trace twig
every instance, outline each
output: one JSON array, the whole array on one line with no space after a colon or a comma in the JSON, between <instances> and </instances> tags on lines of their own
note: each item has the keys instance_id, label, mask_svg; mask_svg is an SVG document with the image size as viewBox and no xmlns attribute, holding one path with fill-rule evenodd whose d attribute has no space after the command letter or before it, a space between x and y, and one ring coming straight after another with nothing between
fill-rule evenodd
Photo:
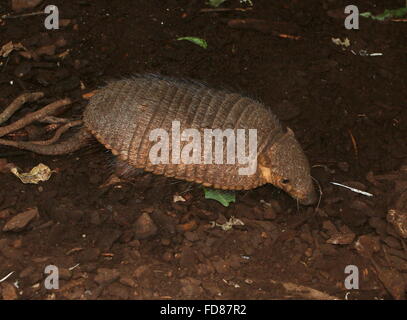
<instances>
[{"instance_id":1,"label":"twig","mask_svg":"<svg viewBox=\"0 0 407 320\"><path fill-rule=\"evenodd\" d=\"M349 128L348 132L350 136L355 153L357 159L358 156L358 150L356 141L350 129Z\"/></svg>"},{"instance_id":2,"label":"twig","mask_svg":"<svg viewBox=\"0 0 407 320\"><path fill-rule=\"evenodd\" d=\"M318 186L319 190L319 194L320 194L317 206L316 205L316 210L319 209L320 204L322 199L323 191L322 193L322 188L318 180L311 176L311 178L315 181Z\"/></svg>"},{"instance_id":3,"label":"twig","mask_svg":"<svg viewBox=\"0 0 407 320\"><path fill-rule=\"evenodd\" d=\"M36 11L38 12L27 13L19 15L14 15L6 14L0 17L0 19L12 19L24 17L27 17L39 15L43 15L47 14L43 11Z\"/></svg>"},{"instance_id":4,"label":"twig","mask_svg":"<svg viewBox=\"0 0 407 320\"><path fill-rule=\"evenodd\" d=\"M0 283L8 279L14 272L13 270L12 272L11 272L1 279L0 278Z\"/></svg>"},{"instance_id":5,"label":"twig","mask_svg":"<svg viewBox=\"0 0 407 320\"><path fill-rule=\"evenodd\" d=\"M22 94L15 99L0 115L0 125L5 122L27 102L32 102L37 100L43 97L45 93L41 92L34 92L32 93L26 93Z\"/></svg>"},{"instance_id":6,"label":"twig","mask_svg":"<svg viewBox=\"0 0 407 320\"><path fill-rule=\"evenodd\" d=\"M286 290L291 293L301 297L303 298L317 300L340 300L338 297L332 296L328 294L318 290L308 287L289 282L284 282L272 280L269 281L274 284L281 284L284 288Z\"/></svg>"},{"instance_id":7,"label":"twig","mask_svg":"<svg viewBox=\"0 0 407 320\"><path fill-rule=\"evenodd\" d=\"M0 128L0 138L7 134L22 128L32 123L33 122L43 118L52 114L58 109L63 106L68 105L72 103L71 99L65 98L54 102L50 104L35 112L31 113L27 115L21 119L7 126Z\"/></svg>"},{"instance_id":8,"label":"twig","mask_svg":"<svg viewBox=\"0 0 407 320\"><path fill-rule=\"evenodd\" d=\"M331 184L343 187L348 189L356 193L357 193L367 196L371 197L374 195L372 194L367 192L351 187L338 183L334 182L330 182Z\"/></svg>"},{"instance_id":9,"label":"twig","mask_svg":"<svg viewBox=\"0 0 407 320\"><path fill-rule=\"evenodd\" d=\"M39 141L31 141L31 143L39 145L49 145L54 143L60 138L62 134L72 127L77 126L82 124L82 120L77 120L65 124L59 128L58 129L55 134L51 139Z\"/></svg>"}]
</instances>

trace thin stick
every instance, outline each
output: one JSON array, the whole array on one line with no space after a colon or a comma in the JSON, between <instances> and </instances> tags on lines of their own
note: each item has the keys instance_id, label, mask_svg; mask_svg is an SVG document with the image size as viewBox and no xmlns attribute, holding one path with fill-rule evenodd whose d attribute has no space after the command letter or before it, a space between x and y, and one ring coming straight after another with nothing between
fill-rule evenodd
<instances>
[{"instance_id":1,"label":"thin stick","mask_svg":"<svg viewBox=\"0 0 407 320\"><path fill-rule=\"evenodd\" d=\"M330 182L331 184L343 187L344 188L348 189L356 193L358 193L369 197L373 197L373 194L367 192L351 187L349 187L349 186L334 182Z\"/></svg>"},{"instance_id":2,"label":"thin stick","mask_svg":"<svg viewBox=\"0 0 407 320\"><path fill-rule=\"evenodd\" d=\"M27 115L21 119L7 126L0 128L0 138L7 134L14 131L18 130L32 123L33 122L43 118L52 114L58 109L63 106L68 105L72 103L71 99L65 98L54 102L50 104L35 112L31 113Z\"/></svg>"},{"instance_id":3,"label":"thin stick","mask_svg":"<svg viewBox=\"0 0 407 320\"><path fill-rule=\"evenodd\" d=\"M348 132L350 136L355 153L357 159L358 156L358 149L356 141L350 129L348 129Z\"/></svg>"},{"instance_id":4,"label":"thin stick","mask_svg":"<svg viewBox=\"0 0 407 320\"><path fill-rule=\"evenodd\" d=\"M6 15L1 16L1 19L12 19L24 17L27 17L39 15L43 15L47 14L43 11L39 11L37 12L27 13L19 15L14 15L14 16L6 14Z\"/></svg>"},{"instance_id":5,"label":"thin stick","mask_svg":"<svg viewBox=\"0 0 407 320\"><path fill-rule=\"evenodd\" d=\"M0 124L4 123L5 122L27 102L32 102L37 100L43 97L45 93L41 92L35 92L31 93L26 93L22 94L15 99L0 115Z\"/></svg>"},{"instance_id":6,"label":"thin stick","mask_svg":"<svg viewBox=\"0 0 407 320\"><path fill-rule=\"evenodd\" d=\"M279 284L283 286L285 290L292 294L294 294L303 298L315 300L339 300L341 299L335 296L332 296L324 292L317 290L313 288L300 285L290 282L283 282L275 280L270 280L271 283L275 284Z\"/></svg>"},{"instance_id":7,"label":"thin stick","mask_svg":"<svg viewBox=\"0 0 407 320\"><path fill-rule=\"evenodd\" d=\"M77 120L65 124L59 128L51 139L40 141L31 141L31 143L39 145L49 145L54 143L57 141L58 141L62 134L72 127L80 125L83 123L82 120Z\"/></svg>"}]
</instances>

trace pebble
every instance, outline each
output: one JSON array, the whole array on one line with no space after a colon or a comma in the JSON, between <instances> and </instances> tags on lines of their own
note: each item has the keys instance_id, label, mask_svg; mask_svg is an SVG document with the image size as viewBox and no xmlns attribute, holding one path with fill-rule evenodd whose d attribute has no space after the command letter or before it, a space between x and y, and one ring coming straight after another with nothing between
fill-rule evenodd
<instances>
[{"instance_id":1,"label":"pebble","mask_svg":"<svg viewBox=\"0 0 407 320\"><path fill-rule=\"evenodd\" d=\"M120 274L120 272L116 269L100 268L98 269L97 270L97 274L94 279L98 284L104 284L112 282L119 278Z\"/></svg>"},{"instance_id":2,"label":"pebble","mask_svg":"<svg viewBox=\"0 0 407 320\"><path fill-rule=\"evenodd\" d=\"M39 216L39 213L37 208L31 208L33 209L28 209L27 211L20 213L11 218L6 224L3 229L3 231L20 231L26 227L31 221Z\"/></svg>"},{"instance_id":3,"label":"pebble","mask_svg":"<svg viewBox=\"0 0 407 320\"><path fill-rule=\"evenodd\" d=\"M54 45L45 45L47 46L43 46L35 50L35 54L39 56L47 55L48 56L52 56L54 55L56 50L56 46Z\"/></svg>"},{"instance_id":4,"label":"pebble","mask_svg":"<svg viewBox=\"0 0 407 320\"><path fill-rule=\"evenodd\" d=\"M377 237L369 235L361 235L357 240L354 245L354 246L358 253L364 257L368 258L372 257L373 253L378 252L381 248L380 244L379 237Z\"/></svg>"},{"instance_id":5,"label":"pebble","mask_svg":"<svg viewBox=\"0 0 407 320\"><path fill-rule=\"evenodd\" d=\"M157 227L152 219L148 213L145 212L141 214L141 216L136 220L135 225L135 238L138 239L145 239L154 236L157 232L158 231Z\"/></svg>"},{"instance_id":6,"label":"pebble","mask_svg":"<svg viewBox=\"0 0 407 320\"><path fill-rule=\"evenodd\" d=\"M401 244L399 240L393 237L389 236L382 238L382 241L386 243L389 247L400 250L402 248Z\"/></svg>"},{"instance_id":7,"label":"pebble","mask_svg":"<svg viewBox=\"0 0 407 320\"><path fill-rule=\"evenodd\" d=\"M8 282L3 282L1 285L1 289L2 299L5 300L17 300L18 298L17 290L16 290L15 286Z\"/></svg>"},{"instance_id":8,"label":"pebble","mask_svg":"<svg viewBox=\"0 0 407 320\"><path fill-rule=\"evenodd\" d=\"M202 287L201 286L201 281L198 280L191 277L187 277L189 278L180 279L181 287L181 291L183 296L188 298L192 298L192 297L196 298L201 295L204 291Z\"/></svg>"},{"instance_id":9,"label":"pebble","mask_svg":"<svg viewBox=\"0 0 407 320\"><path fill-rule=\"evenodd\" d=\"M150 269L150 266L148 265L142 265L137 268L136 269L133 273L133 275L134 277L139 278L146 272Z\"/></svg>"}]
</instances>

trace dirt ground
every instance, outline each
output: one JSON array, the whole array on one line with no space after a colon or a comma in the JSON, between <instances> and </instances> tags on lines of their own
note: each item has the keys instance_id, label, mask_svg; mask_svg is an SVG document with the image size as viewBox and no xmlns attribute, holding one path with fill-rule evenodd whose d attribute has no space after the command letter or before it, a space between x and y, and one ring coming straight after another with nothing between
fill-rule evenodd
<instances>
[{"instance_id":1,"label":"dirt ground","mask_svg":"<svg viewBox=\"0 0 407 320\"><path fill-rule=\"evenodd\" d=\"M332 298L347 299L404 299L407 286L407 61L407 22L381 21L361 18L359 30L345 30L343 10L349 1L320 0L316 1L278 1L254 0L250 11L202 12L206 1L180 0L97 0L53 0L19 12L13 12L9 1L0 2L0 15L18 15L42 10L48 3L59 7L61 29L52 31L44 28L44 14L0 19L0 48L10 42L23 45L0 59L0 112L23 92L44 91L45 97L22 107L5 125L58 99L70 96L76 103L63 115L79 117L87 102L82 96L113 79L119 79L138 73L153 73L197 79L217 88L231 88L261 100L287 125L293 129L312 165L312 174L320 185L322 197L318 205L303 208L285 193L270 185L246 192L237 192L236 202L227 207L205 198L201 186L147 174L115 180L114 157L96 142L87 148L66 156L43 156L7 147L0 147L0 296L4 299L298 299ZM9 170L13 164L26 173L41 162L54 170L49 180L38 184L24 184ZM354 0L361 12L370 11L376 14L406 4L400 0ZM38 122L2 138L32 140L53 134L44 130L46 124ZM60 279L59 290L47 290L44 285L47 275L43 272L48 265L58 266ZM359 289L347 289L345 267L355 265L359 272ZM185 36L201 37L207 41L208 49L176 38ZM233 216L244 223L226 231L222 228ZM330 183L337 182L370 193L372 198ZM233 28L231 19L261 19ZM230 0L222 8L249 8L244 4ZM331 38L349 39L350 47L335 45ZM186 202L174 202L174 195L182 196Z\"/></svg>"}]
</instances>

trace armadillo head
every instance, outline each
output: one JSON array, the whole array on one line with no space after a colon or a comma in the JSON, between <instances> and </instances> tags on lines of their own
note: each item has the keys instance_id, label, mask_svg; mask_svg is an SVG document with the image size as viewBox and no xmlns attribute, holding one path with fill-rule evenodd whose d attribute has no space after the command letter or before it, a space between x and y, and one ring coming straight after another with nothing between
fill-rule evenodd
<instances>
[{"instance_id":1,"label":"armadillo head","mask_svg":"<svg viewBox=\"0 0 407 320\"><path fill-rule=\"evenodd\" d=\"M310 205L315 203L317 198L310 173L310 169L308 161L303 152L291 129L288 128L286 132L281 137L259 156L258 164L264 179L268 182L282 189L288 193L294 198L304 205Z\"/></svg>"}]
</instances>

